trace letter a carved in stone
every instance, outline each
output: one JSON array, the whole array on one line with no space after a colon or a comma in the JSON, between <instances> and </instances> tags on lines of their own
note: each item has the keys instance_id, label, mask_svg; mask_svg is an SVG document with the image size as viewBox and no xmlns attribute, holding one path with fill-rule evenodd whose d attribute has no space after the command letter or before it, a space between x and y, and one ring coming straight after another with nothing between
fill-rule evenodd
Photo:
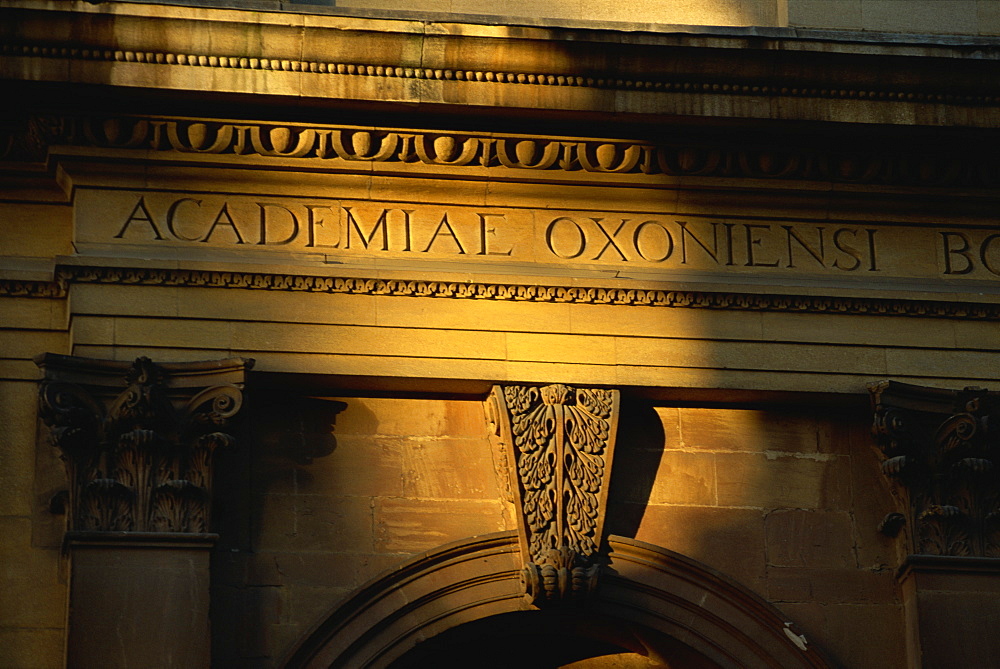
<instances>
[{"instance_id":1,"label":"letter a carved in stone","mask_svg":"<svg viewBox=\"0 0 1000 669\"><path fill-rule=\"evenodd\" d=\"M68 531L209 533L213 451L233 444L233 437L223 430L241 408L243 378L253 361L238 359L197 363L155 364L145 357L127 363L45 354L36 360L46 373L40 391L40 417L50 429L50 439L65 461L69 482L69 504Z\"/></svg>"},{"instance_id":2,"label":"letter a carved in stone","mask_svg":"<svg viewBox=\"0 0 1000 669\"><path fill-rule=\"evenodd\" d=\"M600 568L599 554L619 408L619 392L615 390L578 388L558 384L541 387L521 385L495 386L488 402L495 434L506 454L511 485L516 490L526 599L537 605L584 598L594 589Z\"/></svg>"},{"instance_id":3,"label":"letter a carved in stone","mask_svg":"<svg viewBox=\"0 0 1000 669\"><path fill-rule=\"evenodd\" d=\"M1000 431L996 428L1000 415L1000 394L972 387L956 391L886 381L870 386L874 412L873 434L885 458L881 466L884 473L901 483L909 498L909 519L893 513L883 523L883 533L894 534L904 524L909 524L914 553L947 556L1000 557L1000 473L996 467L1000 458Z\"/></svg>"}]
</instances>

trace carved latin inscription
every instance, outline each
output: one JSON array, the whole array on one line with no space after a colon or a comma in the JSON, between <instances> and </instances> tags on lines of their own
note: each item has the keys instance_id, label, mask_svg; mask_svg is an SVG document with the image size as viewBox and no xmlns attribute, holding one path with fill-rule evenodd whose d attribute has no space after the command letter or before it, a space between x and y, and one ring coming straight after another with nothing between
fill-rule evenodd
<instances>
[{"instance_id":1,"label":"carved latin inscription","mask_svg":"<svg viewBox=\"0 0 1000 669\"><path fill-rule=\"evenodd\" d=\"M83 254L141 247L162 257L239 253L312 259L316 262L363 262L374 258L410 261L419 259L570 266L588 265L627 270L784 276L801 274L842 278L877 276L881 279L940 278L994 282L1000 274L1000 235L979 229L943 230L928 226L878 226L820 221L715 216L659 212L583 211L494 206L415 203L339 198L313 198L78 189L75 199L76 244Z\"/></svg>"},{"instance_id":2,"label":"carved latin inscription","mask_svg":"<svg viewBox=\"0 0 1000 669\"><path fill-rule=\"evenodd\" d=\"M619 393L615 390L575 388L557 384L543 387L515 385L495 387L490 399L491 412L495 417L495 432L507 454L512 480L512 488L516 488L524 568L522 573L526 598L537 605L585 597L593 590L600 567L598 558L619 404Z\"/></svg>"},{"instance_id":3,"label":"carved latin inscription","mask_svg":"<svg viewBox=\"0 0 1000 669\"><path fill-rule=\"evenodd\" d=\"M50 439L65 461L69 482L68 531L185 532L202 533L209 532L213 452L232 445L235 439L224 429L241 408L243 372L252 364L242 360L160 366L142 356L125 370L121 364L46 354L37 361L47 374L40 391L40 417L50 429ZM116 373L124 375L126 389L112 390ZM231 382L205 386L198 383L197 377Z\"/></svg>"},{"instance_id":4,"label":"carved latin inscription","mask_svg":"<svg viewBox=\"0 0 1000 669\"><path fill-rule=\"evenodd\" d=\"M909 498L909 518L891 514L883 523L883 533L894 534L905 524L909 524L914 552L919 554L1000 557L1000 482L996 466L1000 456L1000 436L994 424L1000 419L1000 394L976 388L953 391L886 381L870 386L874 408L873 434L885 458L882 464L883 472L901 483Z\"/></svg>"}]
</instances>

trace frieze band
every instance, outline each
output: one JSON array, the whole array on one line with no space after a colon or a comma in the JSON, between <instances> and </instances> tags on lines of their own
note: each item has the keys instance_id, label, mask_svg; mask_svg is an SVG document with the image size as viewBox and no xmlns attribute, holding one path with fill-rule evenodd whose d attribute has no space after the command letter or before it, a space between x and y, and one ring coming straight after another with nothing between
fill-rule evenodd
<instances>
[{"instance_id":1,"label":"frieze band","mask_svg":"<svg viewBox=\"0 0 1000 669\"><path fill-rule=\"evenodd\" d=\"M68 284L66 274L61 274L53 281L24 280L10 279L0 279L0 297L31 298L64 299L68 294Z\"/></svg>"}]
</instances>

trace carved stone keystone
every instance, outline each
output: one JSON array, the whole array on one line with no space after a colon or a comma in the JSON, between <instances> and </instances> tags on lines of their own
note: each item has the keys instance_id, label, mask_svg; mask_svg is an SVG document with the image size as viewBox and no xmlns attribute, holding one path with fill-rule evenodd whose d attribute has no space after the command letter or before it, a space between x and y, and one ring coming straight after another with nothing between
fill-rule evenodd
<instances>
[{"instance_id":1,"label":"carved stone keystone","mask_svg":"<svg viewBox=\"0 0 1000 669\"><path fill-rule=\"evenodd\" d=\"M242 405L243 374L253 363L242 359L207 362L157 365L145 356L126 363L45 354L36 361L46 374L40 390L40 416L50 429L50 437L65 462L69 481L68 531L209 533L213 451L233 444L234 438L223 430Z\"/></svg>"},{"instance_id":2,"label":"carved stone keystone","mask_svg":"<svg viewBox=\"0 0 1000 669\"><path fill-rule=\"evenodd\" d=\"M1000 473L996 467L1000 458L1000 393L972 387L956 391L885 381L870 386L874 412L873 434L885 458L881 466L884 473L901 483L909 498L909 517L904 519L893 513L882 524L883 533L896 534L904 523L909 524L913 553L948 556L1000 557Z\"/></svg>"},{"instance_id":3,"label":"carved stone keystone","mask_svg":"<svg viewBox=\"0 0 1000 669\"><path fill-rule=\"evenodd\" d=\"M524 567L522 571L526 600L540 606L561 601L585 599L594 589L601 565L599 555L617 423L620 396L617 390L577 388L558 384L541 387L521 385L494 386L487 405L495 436L507 459L511 488L516 490L521 551Z\"/></svg>"}]
</instances>

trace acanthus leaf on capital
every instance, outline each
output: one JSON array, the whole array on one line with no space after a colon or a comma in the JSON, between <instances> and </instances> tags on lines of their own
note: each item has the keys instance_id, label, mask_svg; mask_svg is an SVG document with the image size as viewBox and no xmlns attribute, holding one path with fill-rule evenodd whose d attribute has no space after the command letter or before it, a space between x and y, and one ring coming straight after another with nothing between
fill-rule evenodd
<instances>
[{"instance_id":1,"label":"acanthus leaf on capital","mask_svg":"<svg viewBox=\"0 0 1000 669\"><path fill-rule=\"evenodd\" d=\"M67 531L209 533L213 452L234 444L234 437L222 431L241 408L243 376L253 361L235 360L223 369L218 363L196 363L161 366L142 356L124 371L120 363L46 354L37 360L47 373L40 389L40 417L49 428L50 439L65 462L69 481ZM200 389L185 375L189 367L193 375L221 368L217 380L232 381ZM123 392L115 389L114 377L122 373L128 385Z\"/></svg>"},{"instance_id":2,"label":"acanthus leaf on capital","mask_svg":"<svg viewBox=\"0 0 1000 669\"><path fill-rule=\"evenodd\" d=\"M995 465L1000 455L1000 436L991 425L1000 415L1000 394L972 387L957 391L922 387L888 381L870 386L874 413L873 433L884 458L882 465L883 474L901 483L909 499L908 518L887 518L882 525L882 532L893 537L904 523L909 525L914 553L951 556L1000 557L1000 482Z\"/></svg>"}]
</instances>

